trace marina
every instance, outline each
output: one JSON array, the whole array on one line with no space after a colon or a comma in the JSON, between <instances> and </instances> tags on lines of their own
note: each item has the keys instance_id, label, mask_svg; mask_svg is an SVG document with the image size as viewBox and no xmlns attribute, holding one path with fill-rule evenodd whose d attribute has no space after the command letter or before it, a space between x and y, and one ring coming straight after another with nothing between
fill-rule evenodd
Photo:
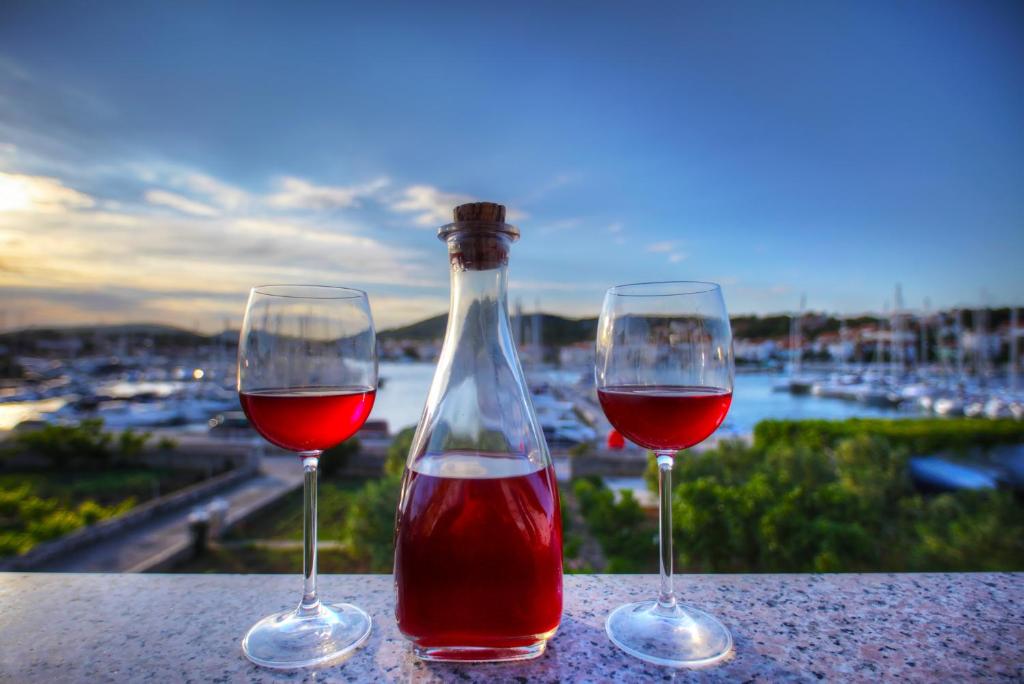
<instances>
[{"instance_id":1,"label":"marina","mask_svg":"<svg viewBox=\"0 0 1024 684\"><path fill-rule=\"evenodd\" d=\"M166 429L192 433L207 431L223 414L240 410L234 385L234 363L205 360L163 368L146 359L147 371L140 370L132 363L124 364L130 369L112 373L91 372L79 364L51 368L52 377L41 382L6 388L0 398L0 431L46 423L100 419L111 429ZM805 370L799 375L759 372L737 374L733 404L719 434L731 436L749 436L757 422L767 419L840 419L866 417L966 416L980 418L1024 418L1024 402L1009 379L957 380L940 373L915 372L896 379L884 370ZM607 431L598 421L591 373L589 368L535 367L526 369L537 410L551 448L564 448L605 438ZM392 434L418 422L434 371L434 364L423 362L382 362L379 370L384 380L370 418L386 422Z\"/></svg>"},{"instance_id":2,"label":"marina","mask_svg":"<svg viewBox=\"0 0 1024 684\"><path fill-rule=\"evenodd\" d=\"M836 335L812 329L814 320L803 308L789 317L789 339L779 343L741 340L736 355L754 354L738 367L731 408L719 431L698 449L713 447L720 439L751 439L756 425L763 420L843 420L853 418L919 418L1024 419L1024 398L1018 376L1019 310L1011 309L1000 329L989 325L989 313L974 312L971 331L964 323L964 311L914 315L904 310L897 287L895 310L857 327L840 317ZM226 332L203 343L156 348L144 338L111 337L97 354L44 354L15 356L24 376L0 386L0 432L100 420L105 429L147 431L163 438L244 441L262 448L238 402L233 333ZM629 490L649 505L646 483L639 477L646 463L644 451L614 433L596 399L590 345L578 342L555 350L561 363L541 362L552 355L543 345L542 315L525 316L517 309L515 324L533 403L560 481L585 473L609 478L614 491ZM419 422L436 366L432 361L403 359L409 345L393 339L384 343L385 359L379 364L380 384L369 422L357 436L371 459L382 459L393 436ZM909 475L926 491L1023 486L1024 455L1014 452L994 463L976 454L964 460L934 453L914 456ZM587 465L570 457L575 454L593 454ZM437 349L418 346L429 355Z\"/></svg>"}]
</instances>

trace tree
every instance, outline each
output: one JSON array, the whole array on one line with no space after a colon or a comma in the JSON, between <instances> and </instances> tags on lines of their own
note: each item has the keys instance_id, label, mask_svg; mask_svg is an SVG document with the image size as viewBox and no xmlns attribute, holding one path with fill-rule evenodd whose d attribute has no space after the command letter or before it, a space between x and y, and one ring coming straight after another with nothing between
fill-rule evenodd
<instances>
[{"instance_id":1,"label":"tree","mask_svg":"<svg viewBox=\"0 0 1024 684\"><path fill-rule=\"evenodd\" d=\"M319 460L318 467L321 477L331 478L336 476L345 470L349 463L351 458L359 453L361 447L358 438L353 437L329 449L325 450Z\"/></svg>"},{"instance_id":2,"label":"tree","mask_svg":"<svg viewBox=\"0 0 1024 684\"><path fill-rule=\"evenodd\" d=\"M108 468L118 458L126 460L138 456L149 439L149 433L136 433L130 430L122 431L115 440L111 433L103 431L103 421L99 419L82 420L78 425L47 425L39 429L17 434L14 439L13 449L15 453L33 454L47 459L51 468L59 470L66 470L71 468L96 469Z\"/></svg>"},{"instance_id":3,"label":"tree","mask_svg":"<svg viewBox=\"0 0 1024 684\"><path fill-rule=\"evenodd\" d=\"M388 572L392 570L394 554L394 539L397 507L406 460L415 429L408 428L398 433L391 442L384 465L384 474L381 479L369 482L354 495L345 526L345 539L354 557L368 564L372 571Z\"/></svg>"},{"instance_id":4,"label":"tree","mask_svg":"<svg viewBox=\"0 0 1024 684\"><path fill-rule=\"evenodd\" d=\"M970 443L986 445L1022 439L1022 426L996 421L914 421L852 420L848 421L766 421L757 426L753 445L724 441L717 448L680 457L675 464L673 503L675 547L683 567L693 571L731 572L1009 570L1024 568L1024 509L1010 491L957 492L928 498L916 491L908 475L908 456L939 443L962 447ZM647 475L656 484L656 470Z\"/></svg>"}]
</instances>

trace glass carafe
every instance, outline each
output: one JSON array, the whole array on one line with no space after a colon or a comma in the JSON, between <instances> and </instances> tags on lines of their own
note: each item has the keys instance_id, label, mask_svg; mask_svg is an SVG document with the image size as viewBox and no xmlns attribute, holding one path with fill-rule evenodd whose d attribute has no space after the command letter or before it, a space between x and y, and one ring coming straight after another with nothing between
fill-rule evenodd
<instances>
[{"instance_id":1,"label":"glass carafe","mask_svg":"<svg viewBox=\"0 0 1024 684\"><path fill-rule=\"evenodd\" d=\"M431 660L494 661L538 657L559 625L562 608L562 558L560 509L554 471L512 338L507 305L507 267L510 244L518 238L518 230L504 222L504 207L487 202L456 207L454 222L439 229L439 237L447 243L451 269L451 307L443 346L425 407L408 456L397 518L395 570L397 622L420 658Z\"/></svg>"}]
</instances>

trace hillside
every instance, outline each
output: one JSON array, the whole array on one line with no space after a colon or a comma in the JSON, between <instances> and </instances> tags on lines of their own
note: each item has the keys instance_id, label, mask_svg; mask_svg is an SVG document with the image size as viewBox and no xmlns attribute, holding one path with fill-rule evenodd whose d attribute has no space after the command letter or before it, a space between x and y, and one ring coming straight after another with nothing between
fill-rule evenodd
<instances>
[{"instance_id":1,"label":"hillside","mask_svg":"<svg viewBox=\"0 0 1024 684\"><path fill-rule=\"evenodd\" d=\"M151 340L154 347L171 346L193 346L209 342L217 336L208 336L173 326L157 324L120 324L116 325L53 327L28 328L0 333L0 344L15 349L31 349L41 342L50 342L75 339L82 340L84 344L83 351L88 351L94 343L101 340L106 343L122 339L131 340ZM237 340L237 332L233 336Z\"/></svg>"},{"instance_id":2,"label":"hillside","mask_svg":"<svg viewBox=\"0 0 1024 684\"><path fill-rule=\"evenodd\" d=\"M543 339L544 344L559 345L593 341L596 334L597 317L576 319L550 314L541 314ZM741 339L777 339L786 337L790 330L790 314L777 314L768 316L743 315L731 318L731 324L734 337ZM381 339L396 339L424 341L442 339L447 322L447 314L442 314L409 325L380 332ZM803 316L802 329L805 336L815 337L820 333L840 331L840 322L838 318L814 312L808 312ZM527 341L532 340L533 315L526 314L523 321L523 338ZM877 322L876 318L868 316L847 319L847 325L853 327Z\"/></svg>"},{"instance_id":3,"label":"hillside","mask_svg":"<svg viewBox=\"0 0 1024 684\"><path fill-rule=\"evenodd\" d=\"M551 314L542 314L541 328L544 344L562 345L592 341L596 336L597 317L574 319ZM790 317L782 315L765 317L743 316L732 319L734 336L743 338L772 338L783 337L789 333ZM381 339L398 339L423 341L443 338L448 316L444 313L410 325L380 332ZM819 317L812 322L810 314L804 327L807 333L838 330L838 319ZM525 315L523 322L523 337L526 342L532 339L533 315Z\"/></svg>"},{"instance_id":4,"label":"hillside","mask_svg":"<svg viewBox=\"0 0 1024 684\"><path fill-rule=\"evenodd\" d=\"M442 338L447 324L448 313L445 313L404 326L378 332L378 338L385 339L418 340L422 341L438 339Z\"/></svg>"},{"instance_id":5,"label":"hillside","mask_svg":"<svg viewBox=\"0 0 1024 684\"><path fill-rule=\"evenodd\" d=\"M593 339L596 332L596 318L572 319L550 314L541 314L541 326L544 344L563 345L581 341L588 341ZM447 313L405 326L380 332L378 337L385 339L416 340L420 341L442 339L447 323ZM523 338L529 341L532 337L533 315L525 315L523 321ZM513 319L514 330L516 325Z\"/></svg>"}]
</instances>

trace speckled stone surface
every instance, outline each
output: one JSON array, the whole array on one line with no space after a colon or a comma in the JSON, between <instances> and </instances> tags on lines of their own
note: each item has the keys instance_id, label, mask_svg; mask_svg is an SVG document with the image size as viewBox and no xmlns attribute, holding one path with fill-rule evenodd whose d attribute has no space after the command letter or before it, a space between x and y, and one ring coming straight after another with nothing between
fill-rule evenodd
<instances>
[{"instance_id":1,"label":"speckled stone surface","mask_svg":"<svg viewBox=\"0 0 1024 684\"><path fill-rule=\"evenodd\" d=\"M247 628L264 614L291 607L298 598L300 577L273 575L77 575L0 573L0 681L39 682L433 681L565 681L626 682L696 678L717 681L915 681L1024 681L1024 574L834 575L726 575L677 577L677 589L686 600L717 615L734 632L736 654L724 664L697 672L650 666L619 652L606 638L602 624L608 611L621 603L654 595L655 576L567 576L565 612L559 631L543 657L523 663L455 666L423 663L414 658L394 622L391 576L338 575L321 578L321 595L330 600L355 602L373 615L375 629L368 643L344 663L321 669L284 673L256 668L241 656L240 641Z\"/></svg>"}]
</instances>

